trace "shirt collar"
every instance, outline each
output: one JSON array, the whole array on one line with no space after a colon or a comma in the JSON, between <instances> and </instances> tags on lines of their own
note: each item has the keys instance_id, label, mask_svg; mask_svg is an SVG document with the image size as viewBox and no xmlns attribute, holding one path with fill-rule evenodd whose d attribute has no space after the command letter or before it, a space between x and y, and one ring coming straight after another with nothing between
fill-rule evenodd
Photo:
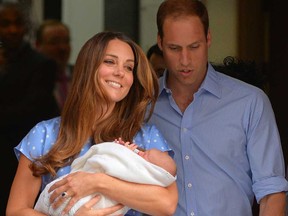
<instances>
[{"instance_id":1,"label":"shirt collar","mask_svg":"<svg viewBox=\"0 0 288 216\"><path fill-rule=\"evenodd\" d=\"M205 91L209 92L219 98L221 97L221 86L219 81L221 78L218 73L215 70L209 62L208 64L208 68L207 73L203 82L198 91L199 92L204 90ZM166 82L168 74L168 70L166 68L163 75L163 76L159 78L159 96L163 91L170 92L172 91L167 87L167 82Z\"/></svg>"},{"instance_id":2,"label":"shirt collar","mask_svg":"<svg viewBox=\"0 0 288 216\"><path fill-rule=\"evenodd\" d=\"M200 88L200 90L203 89L219 98L221 98L221 86L220 81L221 77L219 75L215 70L209 62L208 64L208 68L207 73L203 82Z\"/></svg>"}]
</instances>

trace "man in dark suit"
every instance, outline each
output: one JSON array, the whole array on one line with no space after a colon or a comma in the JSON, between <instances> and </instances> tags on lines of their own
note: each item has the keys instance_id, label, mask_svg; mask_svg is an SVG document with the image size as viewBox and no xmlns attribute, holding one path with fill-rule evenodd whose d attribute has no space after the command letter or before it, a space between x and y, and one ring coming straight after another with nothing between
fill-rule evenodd
<instances>
[{"instance_id":1,"label":"man in dark suit","mask_svg":"<svg viewBox=\"0 0 288 216\"><path fill-rule=\"evenodd\" d=\"M1 195L4 201L0 202L0 215L5 215L6 205L12 181L18 164L13 149L37 122L59 115L59 111L55 100L53 96L54 83L56 70L56 64L32 49L29 43L24 40L27 30L27 20L23 8L18 3L4 3L0 5L0 38L1 42L0 53L0 129L1 163L4 170L1 179Z\"/></svg>"}]
</instances>

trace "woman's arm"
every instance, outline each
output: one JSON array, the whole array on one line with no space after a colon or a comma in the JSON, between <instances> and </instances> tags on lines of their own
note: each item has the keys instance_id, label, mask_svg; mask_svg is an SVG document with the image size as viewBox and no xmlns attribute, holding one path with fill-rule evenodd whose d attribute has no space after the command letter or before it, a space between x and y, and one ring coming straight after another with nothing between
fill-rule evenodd
<instances>
[{"instance_id":1,"label":"woman's arm","mask_svg":"<svg viewBox=\"0 0 288 216\"><path fill-rule=\"evenodd\" d=\"M100 193L104 194L112 199L116 200L121 203L139 211L152 215L173 215L176 209L178 200L178 193L177 189L176 182L165 188L163 187L151 185L146 185L126 182L124 181L119 181L118 179L112 178L108 176L102 176L103 180L99 184L98 188Z\"/></svg>"},{"instance_id":2,"label":"woman's arm","mask_svg":"<svg viewBox=\"0 0 288 216\"><path fill-rule=\"evenodd\" d=\"M31 161L23 155L21 155L19 161L18 168L12 185L8 202L6 212L6 216L40 216L44 214L38 212L33 209L34 204L40 189L41 185L41 179L39 176L38 178L33 176L31 170L29 169L29 165Z\"/></svg>"},{"instance_id":3,"label":"woman's arm","mask_svg":"<svg viewBox=\"0 0 288 216\"><path fill-rule=\"evenodd\" d=\"M166 188L158 186L133 183L127 182L107 175L102 173L96 173L96 174L84 172L76 172L69 175L62 180L54 184L49 190L53 192L50 201L52 202L64 192L67 192L68 196L72 197L65 209L64 212L68 212L71 207L81 198L93 193L98 192L122 204L142 212L153 215L172 215L176 209L178 198L177 187L175 182ZM60 206L64 199L60 199L54 203L55 207Z\"/></svg>"},{"instance_id":4,"label":"woman's arm","mask_svg":"<svg viewBox=\"0 0 288 216\"><path fill-rule=\"evenodd\" d=\"M6 212L6 216L45 216L46 214L41 213L33 209L37 197L40 190L41 184L41 178L34 177L29 167L31 161L23 155L21 154L19 161L18 167L12 186ZM100 200L96 197L90 201L82 206L77 212L77 216L84 215L86 216L91 215L108 215L112 214L123 207L122 205L117 205L107 208L96 210L90 208Z\"/></svg>"}]
</instances>

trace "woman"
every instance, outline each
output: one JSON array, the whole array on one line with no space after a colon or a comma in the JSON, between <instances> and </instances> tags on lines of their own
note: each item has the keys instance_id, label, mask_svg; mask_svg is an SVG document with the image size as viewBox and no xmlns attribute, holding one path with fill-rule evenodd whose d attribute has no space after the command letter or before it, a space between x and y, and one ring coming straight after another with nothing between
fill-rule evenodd
<instances>
[{"instance_id":1,"label":"woman","mask_svg":"<svg viewBox=\"0 0 288 216\"><path fill-rule=\"evenodd\" d=\"M6 212L7 216L44 215L33 209L38 193L50 182L54 179L70 172L70 166L73 160L82 155L95 143L106 141L111 141L119 137L138 144L143 149L157 148L165 152L170 150L165 144L164 140L157 129L153 126L145 125L145 114L148 104L153 108L158 92L157 78L141 48L121 33L102 32L89 39L79 53L74 70L71 91L64 106L61 117L41 122L35 126L15 149L19 159L18 169L11 190ZM67 198L71 198L63 213L67 213L72 206L82 197L95 193L100 193L122 204L108 208L97 210L91 208L99 199L99 195L84 205L77 211L76 215L107 215L117 211L125 205L143 212L153 215L172 215L176 209L177 201L177 188L175 183L165 188L157 186L137 184L122 181L102 173L77 172L69 175L51 187L52 194L50 200L55 208L61 205Z\"/></svg>"}]
</instances>

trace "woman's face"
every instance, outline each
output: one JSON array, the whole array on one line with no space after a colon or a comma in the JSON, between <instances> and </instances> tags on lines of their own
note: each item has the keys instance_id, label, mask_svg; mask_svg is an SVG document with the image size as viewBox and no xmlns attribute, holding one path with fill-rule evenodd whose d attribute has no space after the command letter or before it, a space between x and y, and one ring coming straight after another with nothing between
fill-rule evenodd
<instances>
[{"instance_id":1,"label":"woman's face","mask_svg":"<svg viewBox=\"0 0 288 216\"><path fill-rule=\"evenodd\" d=\"M99 76L100 82L105 90L112 103L115 103L120 101L126 97L133 83L133 71L135 62L133 52L130 46L126 43L117 39L112 39L108 44L105 55L103 61L100 65L99 70Z\"/></svg>"}]
</instances>

